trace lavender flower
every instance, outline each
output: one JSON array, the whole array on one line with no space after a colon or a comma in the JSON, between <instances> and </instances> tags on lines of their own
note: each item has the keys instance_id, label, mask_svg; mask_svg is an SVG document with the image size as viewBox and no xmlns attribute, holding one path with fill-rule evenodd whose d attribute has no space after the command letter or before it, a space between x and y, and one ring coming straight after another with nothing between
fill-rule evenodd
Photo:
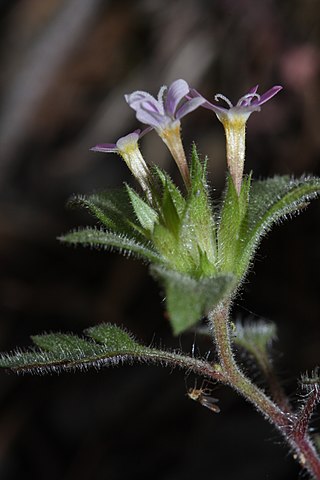
<instances>
[{"instance_id":1,"label":"lavender flower","mask_svg":"<svg viewBox=\"0 0 320 480\"><path fill-rule=\"evenodd\" d=\"M125 95L125 98L130 107L136 111L136 118L143 123L148 125L157 131L157 132L167 146L177 164L186 186L190 187L190 176L187 162L181 139L180 126L180 119L197 108L206 101L198 95L193 98L187 98L190 88L186 81L180 79L173 82L169 87L165 86L161 87L158 94L157 99L148 93L143 91L136 91L130 94Z\"/></svg>"},{"instance_id":2,"label":"lavender flower","mask_svg":"<svg viewBox=\"0 0 320 480\"><path fill-rule=\"evenodd\" d=\"M123 137L119 138L115 144L99 144L89 150L93 151L109 153L118 153L123 159L134 176L138 180L143 190L147 193L148 199L151 195L150 184L151 175L148 166L143 158L138 146L138 140L152 129L148 128L143 131L137 130Z\"/></svg>"},{"instance_id":3,"label":"lavender flower","mask_svg":"<svg viewBox=\"0 0 320 480\"><path fill-rule=\"evenodd\" d=\"M280 86L274 86L261 96L257 93L258 85L249 90L247 94L240 98L235 106L231 103L229 99L222 94L218 94L214 97L216 101L222 100L226 102L228 108L224 108L211 103L204 99L203 107L214 111L216 115L223 125L225 130L227 150L227 161L229 170L234 182L235 187L239 195L240 194L244 166L245 154L245 129L246 123L251 113L261 110L261 105L268 101L283 88ZM189 99L200 98L204 98L195 90L191 90L189 94Z\"/></svg>"}]
</instances>

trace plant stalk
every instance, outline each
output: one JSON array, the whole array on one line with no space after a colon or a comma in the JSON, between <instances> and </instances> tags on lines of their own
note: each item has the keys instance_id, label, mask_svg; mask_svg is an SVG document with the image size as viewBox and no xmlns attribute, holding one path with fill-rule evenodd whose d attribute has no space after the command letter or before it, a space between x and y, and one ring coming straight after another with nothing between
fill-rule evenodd
<instances>
[{"instance_id":1,"label":"plant stalk","mask_svg":"<svg viewBox=\"0 0 320 480\"><path fill-rule=\"evenodd\" d=\"M268 420L277 428L292 448L293 452L293 457L298 460L302 467L307 470L316 480L320 480L320 459L308 433L307 428L303 432L299 427L296 414L285 411L271 400L264 392L251 382L241 370L238 366L235 360L232 349L229 327L229 302L219 306L209 314L209 318L212 323L214 330L214 339L217 347L220 364L225 377L225 383L240 393L243 397L254 405L263 415Z\"/></svg>"}]
</instances>

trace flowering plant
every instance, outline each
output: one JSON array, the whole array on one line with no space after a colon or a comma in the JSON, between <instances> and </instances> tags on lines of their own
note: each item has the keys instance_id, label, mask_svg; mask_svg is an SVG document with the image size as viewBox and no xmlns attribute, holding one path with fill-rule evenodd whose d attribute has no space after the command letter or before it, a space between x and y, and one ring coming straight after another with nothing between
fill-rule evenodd
<instances>
[{"instance_id":1,"label":"flowering plant","mask_svg":"<svg viewBox=\"0 0 320 480\"><path fill-rule=\"evenodd\" d=\"M148 128L130 133L111 144L99 144L91 149L96 152L117 153L123 158L139 185L139 192L127 185L122 189L87 196L77 195L71 199L70 204L87 208L99 222L100 227L80 229L59 237L63 242L119 251L126 255L131 254L149 263L151 273L165 291L166 307L174 335L181 334L191 328L198 329L201 319L205 318L205 333L212 338L216 353L215 362L187 355L180 351L169 351L143 346L124 330L114 325L104 324L87 329L83 338L59 333L34 336L32 339L37 348L24 352L19 351L1 355L0 366L18 372L42 372L74 369L78 367L107 366L126 361L148 361L184 368L206 378L232 387L256 407L278 430L303 468L315 478L320 480L320 461L314 438L308 431L310 419L320 398L320 376L318 370L301 378L300 385L306 394L299 409L291 405L275 375L270 355L270 346L276 335L275 325L262 322L235 325L231 320L232 304L252 264L261 238L280 220L299 211L320 193L320 179L310 176L304 176L298 179L277 176L266 180L253 180L251 174L244 174L245 146L245 128L249 116L280 91L282 87L276 86L260 96L256 85L234 105L222 94L215 95L215 101L224 100L229 108L224 108L207 100L182 79L160 89L157 99L146 92L137 91L124 96L128 104L136 113L136 118ZM228 170L225 191L219 204L213 206L207 182L206 160L201 160L194 145L190 163L187 161L181 137L181 118L198 108L213 110L225 128ZM179 169L184 184L182 190L173 182L167 172L154 165L150 167L142 156L138 143L141 137L154 129L168 148ZM252 382L238 365L234 352L237 347L248 351L265 377L265 386L262 390ZM209 392L201 389L191 389L189 396L214 412L219 412L219 408Z\"/></svg>"}]
</instances>

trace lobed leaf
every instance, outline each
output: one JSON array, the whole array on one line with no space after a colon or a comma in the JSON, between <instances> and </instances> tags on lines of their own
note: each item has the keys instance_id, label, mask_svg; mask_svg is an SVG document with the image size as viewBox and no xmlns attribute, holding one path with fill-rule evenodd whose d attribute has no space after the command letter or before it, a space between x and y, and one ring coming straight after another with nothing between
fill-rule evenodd
<instances>
[{"instance_id":1,"label":"lobed leaf","mask_svg":"<svg viewBox=\"0 0 320 480\"><path fill-rule=\"evenodd\" d=\"M0 368L9 369L17 373L41 373L66 371L92 367L99 368L103 366L111 366L126 362L151 362L166 366L176 366L219 379L223 379L220 369L216 369L207 362L193 357L186 356L178 352L172 352L150 348L140 344L126 331L114 325L108 324L102 324L85 330L86 337L82 338L71 334L53 333L33 336L32 340L38 349L32 349L28 351L18 351L0 356Z\"/></svg>"}]
</instances>

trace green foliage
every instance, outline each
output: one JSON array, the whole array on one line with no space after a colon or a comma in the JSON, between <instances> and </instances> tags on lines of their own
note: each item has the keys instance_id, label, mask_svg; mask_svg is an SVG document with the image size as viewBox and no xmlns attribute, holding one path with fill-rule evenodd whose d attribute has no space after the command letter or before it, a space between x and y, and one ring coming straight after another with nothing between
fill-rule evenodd
<instances>
[{"instance_id":1,"label":"green foliage","mask_svg":"<svg viewBox=\"0 0 320 480\"><path fill-rule=\"evenodd\" d=\"M247 322L243 324L237 321L236 328L234 337L233 342L245 349L250 353L255 354L255 351L258 350L262 352L267 352L273 341L277 338L276 327L274 323L266 322L261 320L257 322Z\"/></svg>"},{"instance_id":2,"label":"green foliage","mask_svg":"<svg viewBox=\"0 0 320 480\"><path fill-rule=\"evenodd\" d=\"M238 195L233 182L232 177L228 174L227 183L224 199L222 205L217 239L218 245L218 254L220 270L224 272L236 272L236 267L238 259L238 251L242 244L242 240L240 236L240 231L246 215L248 206L251 181L251 176L244 178L240 194Z\"/></svg>"},{"instance_id":3,"label":"green foliage","mask_svg":"<svg viewBox=\"0 0 320 480\"><path fill-rule=\"evenodd\" d=\"M73 208L78 207L82 207L87 209L102 225L116 233L132 236L132 230L137 236L137 232L140 232L141 228L137 223L135 214L131 204L129 195L127 189L118 189L98 193L86 196L87 195L75 195L68 201L68 206Z\"/></svg>"},{"instance_id":4,"label":"green foliage","mask_svg":"<svg viewBox=\"0 0 320 480\"><path fill-rule=\"evenodd\" d=\"M182 228L182 235L194 239L193 243L196 243L200 262L200 275L202 274L201 261L201 256L205 255L208 261L211 265L211 271L204 274L207 275L216 271L216 255L217 257L215 222L207 185L207 178L206 161L202 164L197 153L195 146L193 147L192 158L190 173L191 179L191 188L187 200L187 205Z\"/></svg>"},{"instance_id":5,"label":"green foliage","mask_svg":"<svg viewBox=\"0 0 320 480\"><path fill-rule=\"evenodd\" d=\"M155 278L159 280L164 287L166 298L166 305L173 330L176 335L181 333L197 323L209 310L213 308L227 295L234 289L235 279L231 274L219 275L209 278L195 279L187 275L181 274L175 271L165 269L160 266L153 266L151 272Z\"/></svg>"},{"instance_id":6,"label":"green foliage","mask_svg":"<svg viewBox=\"0 0 320 480\"><path fill-rule=\"evenodd\" d=\"M158 279L164 288L169 316L174 332L179 333L191 326L226 296L232 296L240 285L250 266L260 241L273 224L300 210L311 199L318 195L320 190L320 180L306 177L296 180L286 177L276 177L263 181L251 181L251 176L244 177L240 195L236 191L231 176L227 178L226 190L219 208L213 209L210 199L206 179L206 162L201 161L194 146L190 165L191 188L184 196L166 173L154 166L151 198L141 196L128 186L122 191L113 191L95 195L73 197L71 204L85 206L98 220L104 228L88 228L72 232L59 238L64 242L118 251L126 255L132 254L151 263L153 275Z\"/></svg>"},{"instance_id":7,"label":"green foliage","mask_svg":"<svg viewBox=\"0 0 320 480\"><path fill-rule=\"evenodd\" d=\"M156 248L165 260L164 267L197 278L204 276L213 276L217 271L215 263L216 249L214 221L206 181L206 165L201 162L194 147L192 156L191 175L191 182L192 186L185 199L181 196L180 192L165 173L158 169L156 171L162 187L162 192L159 202L159 224L155 226L152 239Z\"/></svg>"},{"instance_id":8,"label":"green foliage","mask_svg":"<svg viewBox=\"0 0 320 480\"><path fill-rule=\"evenodd\" d=\"M159 168L160 167L154 166L154 172L155 178L157 178L161 185L161 191L164 192L167 190L167 194L170 196L173 203L178 213L179 217L183 214L186 205L186 201L179 189L172 181L169 175L164 171ZM161 211L166 208L162 205L159 211ZM160 202L161 204L161 199Z\"/></svg>"},{"instance_id":9,"label":"green foliage","mask_svg":"<svg viewBox=\"0 0 320 480\"><path fill-rule=\"evenodd\" d=\"M237 195L232 181L229 176L225 197L222 208L218 232L218 261L221 272L232 272L241 280L246 273L253 260L254 255L261 239L270 229L274 224L297 212L307 205L309 201L320 194L320 180L312 177L303 177L296 180L289 177L276 177L262 181L254 181L250 188L250 177L244 180L239 198Z\"/></svg>"},{"instance_id":10,"label":"green foliage","mask_svg":"<svg viewBox=\"0 0 320 480\"><path fill-rule=\"evenodd\" d=\"M131 188L127 185L126 187L127 189L131 204L138 220L141 226L146 233L146 237L153 233L154 226L157 222L158 216L157 212L151 207Z\"/></svg>"},{"instance_id":11,"label":"green foliage","mask_svg":"<svg viewBox=\"0 0 320 480\"><path fill-rule=\"evenodd\" d=\"M267 322L261 320L257 322L247 322L243 324L237 321L233 339L234 343L244 349L254 358L264 374L268 376L271 369L269 351L272 344L277 337L276 327L275 324Z\"/></svg>"},{"instance_id":12,"label":"green foliage","mask_svg":"<svg viewBox=\"0 0 320 480\"><path fill-rule=\"evenodd\" d=\"M238 254L239 259L237 263L235 273L240 277L244 275L253 259L256 250L262 237L269 231L274 224L298 212L307 205L309 201L319 195L320 191L320 179L311 177L302 177L299 179L294 179L285 176L281 177L278 176L273 178L261 181L257 181L253 183L250 193L250 200L248 205L247 214L241 226Z\"/></svg>"},{"instance_id":13,"label":"green foliage","mask_svg":"<svg viewBox=\"0 0 320 480\"><path fill-rule=\"evenodd\" d=\"M94 248L102 248L110 250L116 250L123 254L128 256L132 254L147 261L157 263L161 261L161 259L155 250L154 251L150 242L143 244L132 238L123 235L100 229L92 228L86 227L88 228L76 230L58 238L59 240L73 245L80 244Z\"/></svg>"},{"instance_id":14,"label":"green foliage","mask_svg":"<svg viewBox=\"0 0 320 480\"><path fill-rule=\"evenodd\" d=\"M58 372L65 370L85 369L90 367L99 368L105 366L112 366L127 362L131 363L135 361L156 363L165 366L184 368L198 373L215 375L214 368L203 360L183 355L178 352L171 352L147 347L139 343L126 331L116 326L109 324L100 324L85 331L86 338L69 334L55 333L33 336L32 341L37 348L33 348L28 351L18 350L10 354L1 354L0 359L0 368L9 369L18 373L37 373Z\"/></svg>"}]
</instances>

